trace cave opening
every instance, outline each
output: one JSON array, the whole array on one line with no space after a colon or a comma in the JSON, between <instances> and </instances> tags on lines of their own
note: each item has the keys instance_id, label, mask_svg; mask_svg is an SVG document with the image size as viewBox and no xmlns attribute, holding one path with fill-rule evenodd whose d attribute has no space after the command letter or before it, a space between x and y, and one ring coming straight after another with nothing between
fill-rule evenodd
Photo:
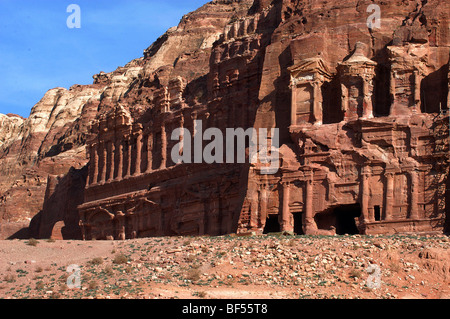
<instances>
[{"instance_id":1,"label":"cave opening","mask_svg":"<svg viewBox=\"0 0 450 319\"><path fill-rule=\"evenodd\" d=\"M266 222L266 224L263 232L264 234L275 233L280 232L280 224L278 219L278 215L272 214L270 214L267 219Z\"/></svg>"},{"instance_id":2,"label":"cave opening","mask_svg":"<svg viewBox=\"0 0 450 319\"><path fill-rule=\"evenodd\" d=\"M339 235L346 235L344 234L352 235L360 233L357 227L355 219L361 216L362 212L360 204L355 204L353 205L348 205L340 206L334 209L333 213L336 218L336 233Z\"/></svg>"}]
</instances>

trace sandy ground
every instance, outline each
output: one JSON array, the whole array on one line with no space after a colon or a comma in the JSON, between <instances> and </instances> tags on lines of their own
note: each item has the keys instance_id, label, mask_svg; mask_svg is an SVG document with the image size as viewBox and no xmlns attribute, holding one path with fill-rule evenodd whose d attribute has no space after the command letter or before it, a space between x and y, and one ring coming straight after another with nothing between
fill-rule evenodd
<instances>
[{"instance_id":1,"label":"sandy ground","mask_svg":"<svg viewBox=\"0 0 450 319\"><path fill-rule=\"evenodd\" d=\"M274 235L249 237L226 236L222 237L185 237L153 238L122 241L54 241L40 240L36 243L22 240L0 241L0 298L11 299L33 298L94 299L138 298L143 299L297 299L385 299L450 299L450 239L445 236L351 236L287 237ZM70 265L77 265L79 269L80 287L67 286L76 283L77 273L67 271Z\"/></svg>"}]
</instances>

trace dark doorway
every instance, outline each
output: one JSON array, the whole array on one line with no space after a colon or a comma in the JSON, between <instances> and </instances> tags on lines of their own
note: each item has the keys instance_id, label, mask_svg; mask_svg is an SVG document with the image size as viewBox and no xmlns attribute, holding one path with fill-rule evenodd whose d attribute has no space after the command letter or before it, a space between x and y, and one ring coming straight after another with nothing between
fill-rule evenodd
<instances>
[{"instance_id":1,"label":"dark doorway","mask_svg":"<svg viewBox=\"0 0 450 319\"><path fill-rule=\"evenodd\" d=\"M269 215L266 221L266 224L264 230L264 234L280 232L280 226L278 218L278 215Z\"/></svg>"},{"instance_id":2,"label":"dark doorway","mask_svg":"<svg viewBox=\"0 0 450 319\"><path fill-rule=\"evenodd\" d=\"M351 205L341 206L334 209L334 213L336 217L336 233L339 235L343 235L347 234L351 235L355 234L359 234L359 231L356 225L355 218L361 217L361 208L359 204L354 204L356 205Z\"/></svg>"},{"instance_id":3,"label":"dark doorway","mask_svg":"<svg viewBox=\"0 0 450 319\"><path fill-rule=\"evenodd\" d=\"M374 215L375 221L381 221L381 210L380 206L375 206L374 209Z\"/></svg>"},{"instance_id":4,"label":"dark doorway","mask_svg":"<svg viewBox=\"0 0 450 319\"><path fill-rule=\"evenodd\" d=\"M438 70L430 74L424 78L421 82L421 111L424 113L439 113L441 108L445 109L447 103L448 91L448 86L447 82L449 66L446 64Z\"/></svg>"},{"instance_id":5,"label":"dark doorway","mask_svg":"<svg viewBox=\"0 0 450 319\"><path fill-rule=\"evenodd\" d=\"M294 220L294 233L296 233L298 235L302 235L304 234L303 229L303 214L301 213L295 213L293 214Z\"/></svg>"}]
</instances>

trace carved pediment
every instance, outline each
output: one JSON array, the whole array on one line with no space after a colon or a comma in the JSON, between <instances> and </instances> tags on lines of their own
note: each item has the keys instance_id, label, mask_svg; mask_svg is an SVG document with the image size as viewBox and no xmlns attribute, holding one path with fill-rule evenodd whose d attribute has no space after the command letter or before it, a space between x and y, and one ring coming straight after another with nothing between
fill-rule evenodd
<instances>
[{"instance_id":1,"label":"carved pediment","mask_svg":"<svg viewBox=\"0 0 450 319\"><path fill-rule=\"evenodd\" d=\"M364 52L366 47L364 43L359 42L355 44L355 49L352 55L346 60L339 64L338 69L341 75L357 75L362 74L369 73L373 75L375 67L377 66L377 63L367 58Z\"/></svg>"},{"instance_id":2,"label":"carved pediment","mask_svg":"<svg viewBox=\"0 0 450 319\"><path fill-rule=\"evenodd\" d=\"M291 75L291 83L295 84L299 82L305 82L329 79L332 77L332 74L325 62L320 57L316 57L303 60L299 63L289 68Z\"/></svg>"}]
</instances>

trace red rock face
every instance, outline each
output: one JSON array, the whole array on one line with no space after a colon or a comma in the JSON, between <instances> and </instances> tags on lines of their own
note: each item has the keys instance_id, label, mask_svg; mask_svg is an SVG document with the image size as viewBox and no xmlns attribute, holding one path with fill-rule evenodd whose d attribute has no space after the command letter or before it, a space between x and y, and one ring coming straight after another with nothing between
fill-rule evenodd
<instances>
[{"instance_id":1,"label":"red rock face","mask_svg":"<svg viewBox=\"0 0 450 319\"><path fill-rule=\"evenodd\" d=\"M50 129L40 147L47 153L38 153L37 166L47 172L61 165L61 171L68 168L58 158L70 160L67 152L86 149L87 158L80 156L78 170L88 161L88 169L70 173L48 188L43 211L33 221L30 231L46 236L60 237L81 236L86 239L116 239L170 235L219 235L228 233L285 231L306 234L388 234L402 232L443 232L446 220L446 187L448 171L449 50L449 5L433 1L405 1L380 4L380 28L369 28L367 22L371 14L368 8L372 1L340 1L215 1L186 16L177 28L172 28L145 51L144 56L109 74L101 73L94 77L94 86L78 88L80 96L86 95L87 90L96 90L102 95L84 101L82 111L72 124L64 124L60 130ZM203 129L217 128L223 133L228 128L279 129L281 166L276 174L264 175L262 163L239 164L173 163L171 153L177 143L170 138L176 128L187 128L194 142L198 129L195 121L202 121ZM53 207L64 207L67 198L72 198L62 217ZM28 145L42 140L37 134Z\"/></svg>"}]
</instances>

